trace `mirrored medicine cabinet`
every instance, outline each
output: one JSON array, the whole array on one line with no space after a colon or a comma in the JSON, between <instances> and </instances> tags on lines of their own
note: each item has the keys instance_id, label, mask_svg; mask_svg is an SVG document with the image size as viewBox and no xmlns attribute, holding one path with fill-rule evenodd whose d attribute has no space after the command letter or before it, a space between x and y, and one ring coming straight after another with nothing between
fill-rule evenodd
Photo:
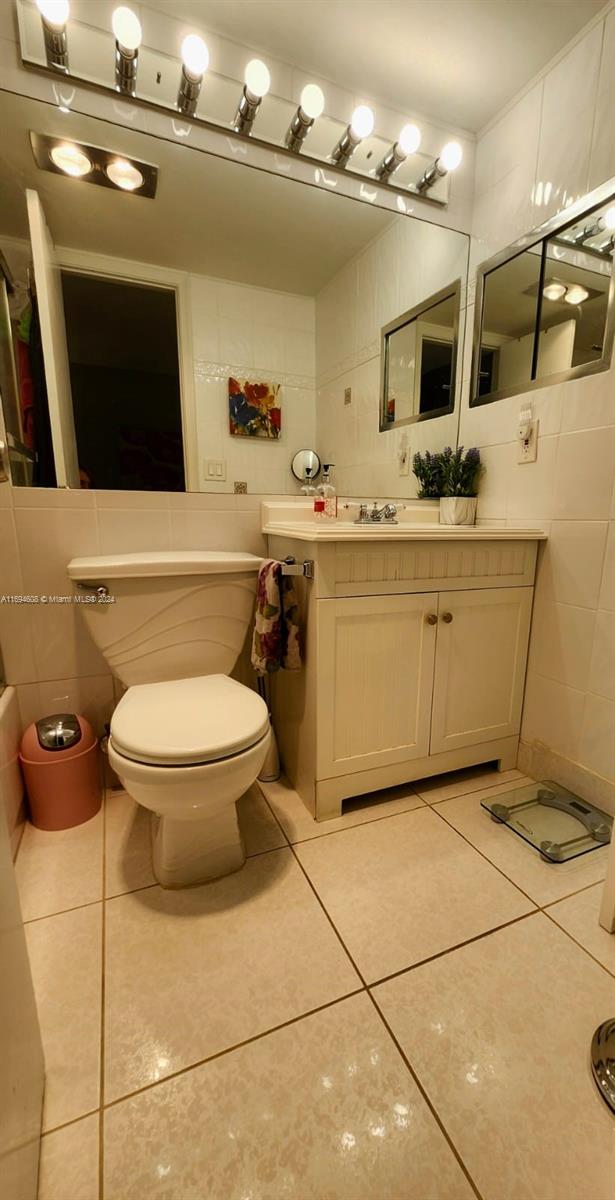
<instances>
[{"instance_id":1,"label":"mirrored medicine cabinet","mask_svg":"<svg viewBox=\"0 0 615 1200\"><path fill-rule=\"evenodd\" d=\"M615 246L615 179L603 185L513 245L479 266L477 276L471 402L472 407L552 384L607 370L610 366L615 326L615 284L613 265Z\"/></svg>"}]
</instances>

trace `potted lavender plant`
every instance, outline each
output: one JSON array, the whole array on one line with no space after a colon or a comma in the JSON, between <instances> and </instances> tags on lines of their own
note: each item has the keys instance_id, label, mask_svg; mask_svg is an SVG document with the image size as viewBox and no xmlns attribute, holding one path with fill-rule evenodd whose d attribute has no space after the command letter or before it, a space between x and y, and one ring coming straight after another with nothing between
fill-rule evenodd
<instances>
[{"instance_id":1,"label":"potted lavender plant","mask_svg":"<svg viewBox=\"0 0 615 1200\"><path fill-rule=\"evenodd\" d=\"M442 456L439 452L433 453L427 451L423 454L419 452L414 454L412 462L413 472L417 479L419 486L417 499L439 499L442 493L442 471L441 462Z\"/></svg>"},{"instance_id":2,"label":"potted lavender plant","mask_svg":"<svg viewBox=\"0 0 615 1200\"><path fill-rule=\"evenodd\" d=\"M449 447L445 448L440 457L441 484L440 499L440 523L452 525L474 525L476 517L478 482L483 469L480 459L480 451L476 448L471 448L465 453L462 445L454 451Z\"/></svg>"}]
</instances>

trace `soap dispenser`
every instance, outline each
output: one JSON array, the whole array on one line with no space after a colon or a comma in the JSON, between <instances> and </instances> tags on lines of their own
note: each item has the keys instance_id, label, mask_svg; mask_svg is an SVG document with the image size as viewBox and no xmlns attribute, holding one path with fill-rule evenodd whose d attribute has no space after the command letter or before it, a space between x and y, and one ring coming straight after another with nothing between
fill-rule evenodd
<instances>
[{"instance_id":1,"label":"soap dispenser","mask_svg":"<svg viewBox=\"0 0 615 1200\"><path fill-rule=\"evenodd\" d=\"M336 464L323 464L323 482L321 486L321 490L324 503L324 509L323 516L327 519L333 519L337 518L338 504L337 496L335 487L331 481L330 475L331 467Z\"/></svg>"}]
</instances>

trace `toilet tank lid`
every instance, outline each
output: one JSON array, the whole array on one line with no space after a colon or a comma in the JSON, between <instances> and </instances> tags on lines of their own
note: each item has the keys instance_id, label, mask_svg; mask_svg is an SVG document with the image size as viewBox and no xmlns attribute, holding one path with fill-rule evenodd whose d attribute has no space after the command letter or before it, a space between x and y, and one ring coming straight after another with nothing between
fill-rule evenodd
<instances>
[{"instance_id":1,"label":"toilet tank lid","mask_svg":"<svg viewBox=\"0 0 615 1200\"><path fill-rule=\"evenodd\" d=\"M81 557L72 559L67 568L69 578L78 581L86 581L127 578L214 574L258 571L263 560L249 553L226 551L157 551L115 555Z\"/></svg>"}]
</instances>

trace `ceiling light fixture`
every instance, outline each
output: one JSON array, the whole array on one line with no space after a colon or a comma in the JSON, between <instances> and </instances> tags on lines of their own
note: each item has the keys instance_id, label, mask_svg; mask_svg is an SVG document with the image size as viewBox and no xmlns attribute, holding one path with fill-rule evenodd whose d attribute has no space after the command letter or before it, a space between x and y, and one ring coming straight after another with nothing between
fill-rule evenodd
<instances>
[{"instance_id":1,"label":"ceiling light fixture","mask_svg":"<svg viewBox=\"0 0 615 1200\"><path fill-rule=\"evenodd\" d=\"M370 136L374 127L374 115L371 109L365 105L359 105L353 112L351 121L346 130L336 145L331 156L333 162L339 167L345 167L361 141Z\"/></svg>"},{"instance_id":2,"label":"ceiling light fixture","mask_svg":"<svg viewBox=\"0 0 615 1200\"><path fill-rule=\"evenodd\" d=\"M209 66L209 52L206 44L200 36L192 34L184 38L181 48L182 68L177 101L178 110L184 115L191 116L195 114L204 74Z\"/></svg>"},{"instance_id":3,"label":"ceiling light fixture","mask_svg":"<svg viewBox=\"0 0 615 1200\"><path fill-rule=\"evenodd\" d=\"M253 59L247 64L244 77L244 87L233 122L233 130L248 137L251 133L253 124L263 97L269 92L271 80L269 71L265 63L257 59Z\"/></svg>"},{"instance_id":4,"label":"ceiling light fixture","mask_svg":"<svg viewBox=\"0 0 615 1200\"><path fill-rule=\"evenodd\" d=\"M415 186L419 194L427 191L441 178L458 167L462 161L463 153L461 145L457 142L451 141L444 146L441 153L424 173Z\"/></svg>"},{"instance_id":5,"label":"ceiling light fixture","mask_svg":"<svg viewBox=\"0 0 615 1200\"><path fill-rule=\"evenodd\" d=\"M52 147L50 151L50 157L55 166L65 173L76 178L81 177L91 172L93 168L92 162L85 152L78 146L73 143L61 143Z\"/></svg>"},{"instance_id":6,"label":"ceiling light fixture","mask_svg":"<svg viewBox=\"0 0 615 1200\"><path fill-rule=\"evenodd\" d=\"M421 132L415 124L407 124L402 129L398 139L392 146L376 170L376 177L385 184L406 158L417 151L421 142Z\"/></svg>"},{"instance_id":7,"label":"ceiling light fixture","mask_svg":"<svg viewBox=\"0 0 615 1200\"><path fill-rule=\"evenodd\" d=\"M285 138L285 144L288 149L296 153L301 151L303 142L317 118L321 116L324 110L325 102L324 94L319 86L315 84L306 84L301 93L299 106L293 117Z\"/></svg>"},{"instance_id":8,"label":"ceiling light fixture","mask_svg":"<svg viewBox=\"0 0 615 1200\"><path fill-rule=\"evenodd\" d=\"M55 174L80 178L86 183L126 192L133 192L144 198L154 198L157 191L158 169L155 165L123 156L121 152L30 131L30 141L35 162L39 168Z\"/></svg>"},{"instance_id":9,"label":"ceiling light fixture","mask_svg":"<svg viewBox=\"0 0 615 1200\"><path fill-rule=\"evenodd\" d=\"M572 305L579 305L588 299L589 293L584 287L578 284L575 284L567 289L565 296L565 301Z\"/></svg>"},{"instance_id":10,"label":"ceiling light fixture","mask_svg":"<svg viewBox=\"0 0 615 1200\"><path fill-rule=\"evenodd\" d=\"M66 25L69 17L69 0L36 0L38 9L41 16L47 65L68 74L68 51Z\"/></svg>"},{"instance_id":11,"label":"ceiling light fixture","mask_svg":"<svg viewBox=\"0 0 615 1200\"><path fill-rule=\"evenodd\" d=\"M545 285L543 289L543 296L548 300L554 302L562 299L565 295L567 290L565 285L554 281Z\"/></svg>"},{"instance_id":12,"label":"ceiling light fixture","mask_svg":"<svg viewBox=\"0 0 615 1200\"><path fill-rule=\"evenodd\" d=\"M116 90L123 94L133 96L136 92L136 81L138 61L138 53L142 38L141 24L135 13L129 8L125 6L119 6L112 14L112 29L116 40L115 49L115 72Z\"/></svg>"}]
</instances>

